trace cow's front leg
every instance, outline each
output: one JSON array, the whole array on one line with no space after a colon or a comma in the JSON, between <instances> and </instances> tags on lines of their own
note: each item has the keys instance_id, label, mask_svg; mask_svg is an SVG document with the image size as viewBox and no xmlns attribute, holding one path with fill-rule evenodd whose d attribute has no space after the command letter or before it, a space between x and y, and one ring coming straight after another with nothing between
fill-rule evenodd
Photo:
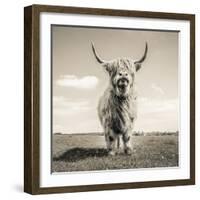
<instances>
[{"instance_id":1,"label":"cow's front leg","mask_svg":"<svg viewBox=\"0 0 200 200\"><path fill-rule=\"evenodd\" d=\"M109 133L105 135L107 148L108 150L108 154L111 155L115 155L116 154L115 147L116 147L117 135L115 134L111 131Z\"/></svg>"},{"instance_id":2,"label":"cow's front leg","mask_svg":"<svg viewBox=\"0 0 200 200\"><path fill-rule=\"evenodd\" d=\"M122 138L124 146L124 152L129 155L130 155L132 151L131 138L131 134L127 132L128 133L123 134Z\"/></svg>"}]
</instances>

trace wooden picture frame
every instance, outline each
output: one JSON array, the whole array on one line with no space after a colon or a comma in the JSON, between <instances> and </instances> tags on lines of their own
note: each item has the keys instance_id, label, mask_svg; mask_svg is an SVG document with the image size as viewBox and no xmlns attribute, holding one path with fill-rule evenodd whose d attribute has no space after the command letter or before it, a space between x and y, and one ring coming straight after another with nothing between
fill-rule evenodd
<instances>
[{"instance_id":1,"label":"wooden picture frame","mask_svg":"<svg viewBox=\"0 0 200 200\"><path fill-rule=\"evenodd\" d=\"M41 194L54 193L75 192L92 191L105 190L138 188L185 185L190 185L195 184L195 16L191 14L168 13L140 11L122 10L91 8L68 7L60 6L38 5L33 5L31 6L25 7L24 12L24 191L31 194ZM41 24L40 17L41 13L73 14L77 14L80 16L89 15L96 16L125 17L130 19L133 18L137 18L157 20L156 19L185 21L189 23L190 44L188 52L190 56L189 65L190 76L189 80L190 88L190 116L188 116L190 123L190 131L188 134L190 139L189 144L189 176L188 178L168 180L132 182L127 182L81 185L71 185L48 187L41 187L40 182L41 175L40 168L41 160L40 149L41 142L40 137L40 128L41 124L40 117L41 112L40 95L40 69L41 71L40 64L41 57L40 50L40 41L41 43L40 32Z\"/></svg>"}]
</instances>

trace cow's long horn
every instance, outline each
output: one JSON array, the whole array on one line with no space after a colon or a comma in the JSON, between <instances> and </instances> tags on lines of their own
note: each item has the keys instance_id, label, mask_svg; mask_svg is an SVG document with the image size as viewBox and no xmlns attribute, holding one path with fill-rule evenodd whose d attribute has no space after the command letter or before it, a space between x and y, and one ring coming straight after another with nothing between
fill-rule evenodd
<instances>
[{"instance_id":1,"label":"cow's long horn","mask_svg":"<svg viewBox=\"0 0 200 200\"><path fill-rule=\"evenodd\" d=\"M143 57L139 60L134 62L135 64L140 63L141 63L145 60L147 53L148 49L148 45L146 41L145 51Z\"/></svg>"},{"instance_id":2,"label":"cow's long horn","mask_svg":"<svg viewBox=\"0 0 200 200\"><path fill-rule=\"evenodd\" d=\"M98 54L97 55L93 42L92 44L92 49L95 56L95 57L100 64L105 63L106 63L106 61L100 58Z\"/></svg>"}]
</instances>

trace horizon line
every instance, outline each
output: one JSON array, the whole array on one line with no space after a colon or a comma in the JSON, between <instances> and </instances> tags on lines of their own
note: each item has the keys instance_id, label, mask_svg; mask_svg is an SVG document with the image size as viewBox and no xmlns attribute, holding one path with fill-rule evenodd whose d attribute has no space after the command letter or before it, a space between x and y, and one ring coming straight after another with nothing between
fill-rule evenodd
<instances>
[{"instance_id":1,"label":"horizon line","mask_svg":"<svg viewBox=\"0 0 200 200\"><path fill-rule=\"evenodd\" d=\"M65 132L65 133L60 131L60 133L58 130L57 132L53 132L53 134L104 134L104 132L94 132L96 131L92 132L87 132L83 133L79 132L81 133L77 132L71 132L73 133ZM131 133L141 133L139 132L144 133L155 133L153 132L166 133L167 131L167 133L171 132L169 133L174 132L175 132L175 133L180 131L176 130L170 130L162 131L156 130L154 131L134 131Z\"/></svg>"}]
</instances>

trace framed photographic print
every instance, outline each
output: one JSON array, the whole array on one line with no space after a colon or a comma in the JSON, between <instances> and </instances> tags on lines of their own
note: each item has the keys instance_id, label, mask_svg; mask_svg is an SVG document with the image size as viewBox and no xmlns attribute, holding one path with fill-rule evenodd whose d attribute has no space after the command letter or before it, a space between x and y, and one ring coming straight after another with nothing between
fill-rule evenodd
<instances>
[{"instance_id":1,"label":"framed photographic print","mask_svg":"<svg viewBox=\"0 0 200 200\"><path fill-rule=\"evenodd\" d=\"M150 187L185 185L195 184L195 16L191 14L185 14L122 10L36 5L24 8L24 72L25 78L24 89L25 93L24 106L24 191L33 194L71 192Z\"/></svg>"}]
</instances>

